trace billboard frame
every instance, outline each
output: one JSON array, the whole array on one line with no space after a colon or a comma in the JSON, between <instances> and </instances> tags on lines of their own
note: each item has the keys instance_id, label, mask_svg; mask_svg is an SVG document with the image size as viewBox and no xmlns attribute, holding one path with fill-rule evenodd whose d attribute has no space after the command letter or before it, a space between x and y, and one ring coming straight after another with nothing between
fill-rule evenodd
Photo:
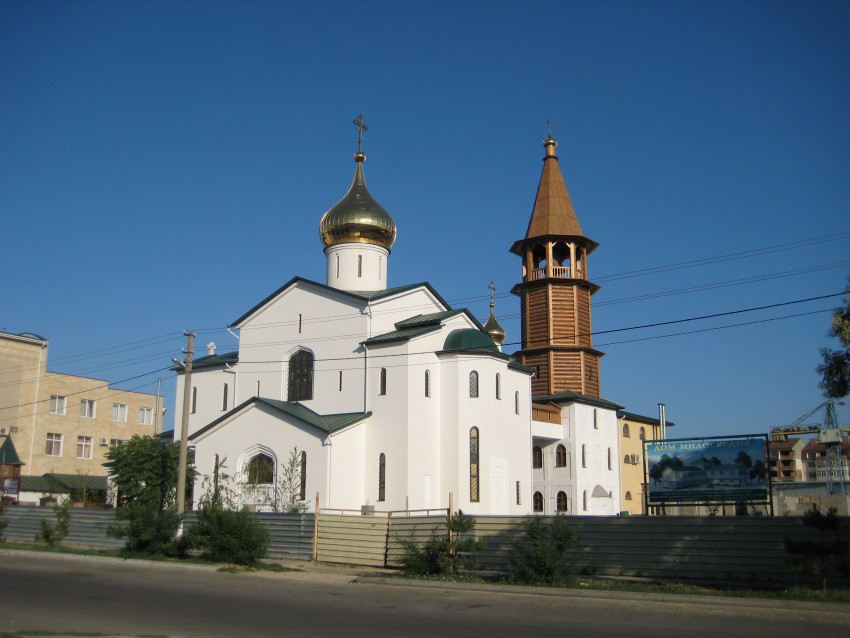
<instances>
[{"instance_id":1,"label":"billboard frame","mask_svg":"<svg viewBox=\"0 0 850 638\"><path fill-rule=\"evenodd\" d=\"M768 434L736 434L722 436L643 440L643 455L644 503L644 511L648 513L654 508L664 508L666 504L699 506L708 503L722 506L743 503L755 505L770 505L769 515L774 516L773 505L772 483L770 473L769 438ZM722 441L737 442L759 441L762 445L765 470L764 485L764 496L760 498L734 498L734 492L729 489L708 489L695 494L691 492L681 492L678 499L676 492L665 493L665 498L652 499L652 491L648 445L673 445L696 444L695 450L704 450L719 449L726 446L711 445Z\"/></svg>"}]
</instances>

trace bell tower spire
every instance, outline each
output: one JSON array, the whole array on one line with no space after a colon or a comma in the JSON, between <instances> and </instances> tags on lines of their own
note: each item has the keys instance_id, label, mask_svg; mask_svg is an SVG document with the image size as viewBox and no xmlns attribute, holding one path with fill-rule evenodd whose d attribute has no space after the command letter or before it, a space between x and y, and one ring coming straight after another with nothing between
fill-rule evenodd
<instances>
[{"instance_id":1,"label":"bell tower spire","mask_svg":"<svg viewBox=\"0 0 850 638\"><path fill-rule=\"evenodd\" d=\"M522 282L514 286L511 292L521 297L522 348L516 354L525 365L538 370L532 381L532 394L536 396L554 394L567 390L594 397L600 397L600 359L604 354L592 347L591 296L600 288L588 279L588 255L599 245L583 235L555 154L557 143L551 136L551 122L549 122L549 133L543 143L545 150L544 165L534 205L525 238L515 242L509 250L522 258Z\"/></svg>"}]
</instances>

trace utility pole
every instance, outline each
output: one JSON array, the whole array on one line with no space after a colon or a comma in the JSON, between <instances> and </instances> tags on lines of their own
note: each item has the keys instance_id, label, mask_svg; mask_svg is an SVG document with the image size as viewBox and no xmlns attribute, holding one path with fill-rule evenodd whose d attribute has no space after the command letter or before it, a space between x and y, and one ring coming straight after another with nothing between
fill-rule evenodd
<instances>
[{"instance_id":1,"label":"utility pole","mask_svg":"<svg viewBox=\"0 0 850 638\"><path fill-rule=\"evenodd\" d=\"M187 337L187 348L184 352L186 356L183 363L184 373L184 386L182 412L182 416L177 484L177 514L182 515L185 509L188 428L191 398L191 375L194 350L194 342L195 332L183 332Z\"/></svg>"}]
</instances>

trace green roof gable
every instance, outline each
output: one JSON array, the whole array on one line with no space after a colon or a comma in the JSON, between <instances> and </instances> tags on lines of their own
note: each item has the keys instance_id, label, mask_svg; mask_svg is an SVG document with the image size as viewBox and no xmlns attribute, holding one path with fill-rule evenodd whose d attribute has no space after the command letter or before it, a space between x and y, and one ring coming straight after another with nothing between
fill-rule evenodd
<instances>
[{"instance_id":1,"label":"green roof gable","mask_svg":"<svg viewBox=\"0 0 850 638\"><path fill-rule=\"evenodd\" d=\"M0 465L25 465L20 459L10 436L5 436L0 444Z\"/></svg>"}]
</instances>

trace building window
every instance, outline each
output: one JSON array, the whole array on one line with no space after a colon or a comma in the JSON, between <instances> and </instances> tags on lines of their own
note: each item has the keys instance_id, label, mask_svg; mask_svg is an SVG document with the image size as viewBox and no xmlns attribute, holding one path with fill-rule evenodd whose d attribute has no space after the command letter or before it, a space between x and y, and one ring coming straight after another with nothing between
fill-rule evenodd
<instances>
[{"instance_id":1,"label":"building window","mask_svg":"<svg viewBox=\"0 0 850 638\"><path fill-rule=\"evenodd\" d=\"M581 452L581 456L582 468L586 468L587 467L586 462L586 445L582 443Z\"/></svg>"},{"instance_id":2,"label":"building window","mask_svg":"<svg viewBox=\"0 0 850 638\"><path fill-rule=\"evenodd\" d=\"M430 382L430 371L426 369L424 377L424 391L425 397L431 397Z\"/></svg>"},{"instance_id":3,"label":"building window","mask_svg":"<svg viewBox=\"0 0 850 638\"><path fill-rule=\"evenodd\" d=\"M301 454L300 477L300 485L299 500L303 501L306 500L306 487L307 465L307 455L306 451L302 451Z\"/></svg>"},{"instance_id":4,"label":"building window","mask_svg":"<svg viewBox=\"0 0 850 638\"><path fill-rule=\"evenodd\" d=\"M501 400L501 380L500 375L501 374L497 373L495 379L495 392L496 398L497 400Z\"/></svg>"},{"instance_id":5,"label":"building window","mask_svg":"<svg viewBox=\"0 0 850 638\"><path fill-rule=\"evenodd\" d=\"M470 431L470 502L480 502L479 485L479 431L477 427L473 427Z\"/></svg>"},{"instance_id":6,"label":"building window","mask_svg":"<svg viewBox=\"0 0 850 638\"><path fill-rule=\"evenodd\" d=\"M520 413L519 391L515 392L515 414L517 415L521 414Z\"/></svg>"},{"instance_id":7,"label":"building window","mask_svg":"<svg viewBox=\"0 0 850 638\"><path fill-rule=\"evenodd\" d=\"M261 485L272 484L274 481L274 461L269 455L261 453L254 456L248 463L246 469L246 482L250 485Z\"/></svg>"},{"instance_id":8,"label":"building window","mask_svg":"<svg viewBox=\"0 0 850 638\"><path fill-rule=\"evenodd\" d=\"M516 481L516 503L517 505L521 505L521 483L520 481Z\"/></svg>"},{"instance_id":9,"label":"building window","mask_svg":"<svg viewBox=\"0 0 850 638\"><path fill-rule=\"evenodd\" d=\"M607 461L608 469L612 471L612 452L610 446L607 450Z\"/></svg>"},{"instance_id":10,"label":"building window","mask_svg":"<svg viewBox=\"0 0 850 638\"><path fill-rule=\"evenodd\" d=\"M588 511L587 492L585 489L582 496L582 501L583 511Z\"/></svg>"},{"instance_id":11,"label":"building window","mask_svg":"<svg viewBox=\"0 0 850 638\"><path fill-rule=\"evenodd\" d=\"M66 415L66 407L67 399L65 396L55 395L51 395L49 405L49 412L55 414L62 415Z\"/></svg>"},{"instance_id":12,"label":"building window","mask_svg":"<svg viewBox=\"0 0 850 638\"><path fill-rule=\"evenodd\" d=\"M632 495L630 491L627 491L625 495L625 500L629 500L628 501L632 500Z\"/></svg>"},{"instance_id":13,"label":"building window","mask_svg":"<svg viewBox=\"0 0 850 638\"><path fill-rule=\"evenodd\" d=\"M62 443L63 435L58 433L47 433L46 448L45 454L51 456L62 457Z\"/></svg>"},{"instance_id":14,"label":"building window","mask_svg":"<svg viewBox=\"0 0 850 638\"><path fill-rule=\"evenodd\" d=\"M338 390L342 392L343 372L341 369L338 373Z\"/></svg>"},{"instance_id":15,"label":"building window","mask_svg":"<svg viewBox=\"0 0 850 638\"><path fill-rule=\"evenodd\" d=\"M542 450L540 446L533 446L533 469L542 469L543 465L543 457Z\"/></svg>"},{"instance_id":16,"label":"building window","mask_svg":"<svg viewBox=\"0 0 850 638\"><path fill-rule=\"evenodd\" d=\"M298 333L301 334L302 330L302 322L303 318L301 313L299 313L298 318Z\"/></svg>"},{"instance_id":17,"label":"building window","mask_svg":"<svg viewBox=\"0 0 850 638\"><path fill-rule=\"evenodd\" d=\"M555 460L555 467L566 467L566 461L567 457L565 445L559 444L556 449Z\"/></svg>"},{"instance_id":18,"label":"building window","mask_svg":"<svg viewBox=\"0 0 850 638\"><path fill-rule=\"evenodd\" d=\"M628 454L624 456L624 464L630 464L631 460L630 461L630 457Z\"/></svg>"},{"instance_id":19,"label":"building window","mask_svg":"<svg viewBox=\"0 0 850 638\"><path fill-rule=\"evenodd\" d=\"M128 406L125 404L114 403L112 407L112 420L118 422L127 422L127 412Z\"/></svg>"},{"instance_id":20,"label":"building window","mask_svg":"<svg viewBox=\"0 0 850 638\"><path fill-rule=\"evenodd\" d=\"M314 359L312 353L305 350L300 350L292 355L289 360L288 383L288 401L312 400L312 390Z\"/></svg>"},{"instance_id":21,"label":"building window","mask_svg":"<svg viewBox=\"0 0 850 638\"><path fill-rule=\"evenodd\" d=\"M192 387L191 405L190 412L195 415L197 408L197 387Z\"/></svg>"},{"instance_id":22,"label":"building window","mask_svg":"<svg viewBox=\"0 0 850 638\"><path fill-rule=\"evenodd\" d=\"M95 418L96 410L96 404L94 400L82 399L80 405L80 416L86 418Z\"/></svg>"},{"instance_id":23,"label":"building window","mask_svg":"<svg viewBox=\"0 0 850 638\"><path fill-rule=\"evenodd\" d=\"M77 458L84 459L92 459L93 447L92 437L86 436L78 436L77 441Z\"/></svg>"},{"instance_id":24,"label":"building window","mask_svg":"<svg viewBox=\"0 0 850 638\"><path fill-rule=\"evenodd\" d=\"M222 397L222 411L227 411L228 407L228 383L223 384Z\"/></svg>"},{"instance_id":25,"label":"building window","mask_svg":"<svg viewBox=\"0 0 850 638\"><path fill-rule=\"evenodd\" d=\"M387 372L385 368L381 368L380 372L379 381L379 395L386 395L387 391Z\"/></svg>"},{"instance_id":26,"label":"building window","mask_svg":"<svg viewBox=\"0 0 850 638\"><path fill-rule=\"evenodd\" d=\"M126 443L126 440L120 439L110 439L109 446L114 449Z\"/></svg>"},{"instance_id":27,"label":"building window","mask_svg":"<svg viewBox=\"0 0 850 638\"><path fill-rule=\"evenodd\" d=\"M568 509L567 504L567 494L563 491L558 491L556 499L556 511L560 513L567 512Z\"/></svg>"},{"instance_id":28,"label":"building window","mask_svg":"<svg viewBox=\"0 0 850 638\"><path fill-rule=\"evenodd\" d=\"M381 453L379 457L378 480L378 501L385 501L385 485L386 473L385 454Z\"/></svg>"},{"instance_id":29,"label":"building window","mask_svg":"<svg viewBox=\"0 0 850 638\"><path fill-rule=\"evenodd\" d=\"M473 370L469 375L469 394L470 398L478 398L479 394L478 379L478 372Z\"/></svg>"},{"instance_id":30,"label":"building window","mask_svg":"<svg viewBox=\"0 0 850 638\"><path fill-rule=\"evenodd\" d=\"M543 513L543 497L541 492L538 491L533 493L533 512L538 513Z\"/></svg>"},{"instance_id":31,"label":"building window","mask_svg":"<svg viewBox=\"0 0 850 638\"><path fill-rule=\"evenodd\" d=\"M598 429L598 416L597 409L593 409L593 425L594 429Z\"/></svg>"},{"instance_id":32,"label":"building window","mask_svg":"<svg viewBox=\"0 0 850 638\"><path fill-rule=\"evenodd\" d=\"M362 255L358 255L358 277L362 277Z\"/></svg>"},{"instance_id":33,"label":"building window","mask_svg":"<svg viewBox=\"0 0 850 638\"><path fill-rule=\"evenodd\" d=\"M140 407L139 412L138 423L145 425L152 425L153 421L153 409L146 407Z\"/></svg>"},{"instance_id":34,"label":"building window","mask_svg":"<svg viewBox=\"0 0 850 638\"><path fill-rule=\"evenodd\" d=\"M639 431L639 439L641 440L645 440L645 428L643 427L641 427Z\"/></svg>"},{"instance_id":35,"label":"building window","mask_svg":"<svg viewBox=\"0 0 850 638\"><path fill-rule=\"evenodd\" d=\"M628 438L630 438L630 431L629 426L626 422L623 426L622 433L623 437Z\"/></svg>"}]
</instances>

